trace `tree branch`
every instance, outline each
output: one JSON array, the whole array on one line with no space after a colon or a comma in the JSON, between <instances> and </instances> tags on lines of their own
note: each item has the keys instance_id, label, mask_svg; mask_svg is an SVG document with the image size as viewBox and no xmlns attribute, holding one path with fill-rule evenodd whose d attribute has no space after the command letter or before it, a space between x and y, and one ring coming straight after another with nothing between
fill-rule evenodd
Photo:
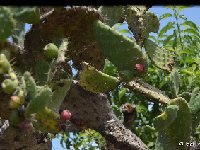
<instances>
[{"instance_id":1,"label":"tree branch","mask_svg":"<svg viewBox=\"0 0 200 150\"><path fill-rule=\"evenodd\" d=\"M140 80L134 80L125 85L128 87L128 88L134 91L138 92L142 94L159 102L159 103L166 104L170 101L170 97L169 99L166 95L165 96L163 92L156 88Z\"/></svg>"},{"instance_id":2,"label":"tree branch","mask_svg":"<svg viewBox=\"0 0 200 150\"><path fill-rule=\"evenodd\" d=\"M109 141L114 144L116 148L130 150L144 150L148 149L146 145L133 133L128 129L124 127L124 125L118 120L113 111L105 94L97 94L89 92L83 89L79 86L77 81L74 81L62 105L61 104L61 109L69 109L72 114L71 123L73 124L66 130L70 131L74 130L75 131L80 130L86 128L90 128L95 130L99 132Z\"/></svg>"}]
</instances>

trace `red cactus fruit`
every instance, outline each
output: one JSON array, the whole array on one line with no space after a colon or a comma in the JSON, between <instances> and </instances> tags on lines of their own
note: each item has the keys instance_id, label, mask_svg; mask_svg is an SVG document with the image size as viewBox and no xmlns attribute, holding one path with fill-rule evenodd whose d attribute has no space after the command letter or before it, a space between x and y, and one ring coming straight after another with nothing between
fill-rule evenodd
<instances>
[{"instance_id":1,"label":"red cactus fruit","mask_svg":"<svg viewBox=\"0 0 200 150\"><path fill-rule=\"evenodd\" d=\"M64 110L60 113L60 117L61 121L65 121L70 120L71 116L71 114L69 110Z\"/></svg>"},{"instance_id":2,"label":"red cactus fruit","mask_svg":"<svg viewBox=\"0 0 200 150\"><path fill-rule=\"evenodd\" d=\"M136 71L141 72L145 71L144 70L144 64L135 64L135 67Z\"/></svg>"}]
</instances>

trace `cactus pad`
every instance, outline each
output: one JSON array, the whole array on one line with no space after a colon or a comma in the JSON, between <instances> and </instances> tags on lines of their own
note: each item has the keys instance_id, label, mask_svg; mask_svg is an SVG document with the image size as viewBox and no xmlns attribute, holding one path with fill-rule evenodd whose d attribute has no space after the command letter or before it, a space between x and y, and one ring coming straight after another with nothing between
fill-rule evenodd
<instances>
[{"instance_id":1,"label":"cactus pad","mask_svg":"<svg viewBox=\"0 0 200 150\"><path fill-rule=\"evenodd\" d=\"M100 48L105 56L121 71L125 70L134 71L134 68L136 64L144 64L146 67L147 62L146 58L144 54L141 49L135 42L119 33L108 26L104 24L100 21L96 21L95 23L94 21L94 30L96 37L96 39L98 43Z\"/></svg>"},{"instance_id":2,"label":"cactus pad","mask_svg":"<svg viewBox=\"0 0 200 150\"><path fill-rule=\"evenodd\" d=\"M7 74L9 71L11 67L10 64L8 60L4 54L0 54L0 74Z\"/></svg>"},{"instance_id":3,"label":"cactus pad","mask_svg":"<svg viewBox=\"0 0 200 150\"><path fill-rule=\"evenodd\" d=\"M116 77L110 76L101 72L101 71L96 70L94 67L88 65L87 63L83 62L83 69L81 73L80 74L80 86L81 86L85 89L92 92L97 93L104 93L109 92L109 91L114 89L118 86L119 82L119 81Z\"/></svg>"},{"instance_id":4,"label":"cactus pad","mask_svg":"<svg viewBox=\"0 0 200 150\"><path fill-rule=\"evenodd\" d=\"M59 114L56 113L52 110L47 107L44 108L44 109L36 114L36 119L35 117L36 121L34 122L33 123L34 127L42 131L53 133L55 133L55 134L59 132L59 127L58 129L59 123Z\"/></svg>"},{"instance_id":5,"label":"cactus pad","mask_svg":"<svg viewBox=\"0 0 200 150\"><path fill-rule=\"evenodd\" d=\"M191 97L189 102L189 106L192 113L193 114L197 113L200 109L200 94L199 87L198 87L194 88L194 90L192 92Z\"/></svg>"},{"instance_id":6,"label":"cactus pad","mask_svg":"<svg viewBox=\"0 0 200 150\"><path fill-rule=\"evenodd\" d=\"M144 40L148 38L150 32L158 32L159 26L160 25L159 22L158 18L154 13L150 12L148 12L145 6L128 6L126 10L126 19L129 26L128 26L131 31L132 31L137 42L140 46L142 44Z\"/></svg>"},{"instance_id":7,"label":"cactus pad","mask_svg":"<svg viewBox=\"0 0 200 150\"><path fill-rule=\"evenodd\" d=\"M157 45L152 41L148 39L146 41L145 39L144 46L150 59L155 65L156 66L161 69L163 70L170 71L171 71L171 69L169 65L168 65L170 61L171 59L172 61L172 57L170 53L165 49L161 47L160 47Z\"/></svg>"},{"instance_id":8,"label":"cactus pad","mask_svg":"<svg viewBox=\"0 0 200 150\"><path fill-rule=\"evenodd\" d=\"M34 79L31 75L30 72L28 72L26 71L23 76L23 79L25 83L25 87L28 100L29 99L30 100L34 98L36 94L36 84Z\"/></svg>"},{"instance_id":9,"label":"cactus pad","mask_svg":"<svg viewBox=\"0 0 200 150\"><path fill-rule=\"evenodd\" d=\"M56 88L54 84L54 86L52 100L48 105L49 108L58 113L59 112L59 108L67 93L70 88L72 81L72 79L62 79L61 81L56 83L57 84Z\"/></svg>"},{"instance_id":10,"label":"cactus pad","mask_svg":"<svg viewBox=\"0 0 200 150\"><path fill-rule=\"evenodd\" d=\"M16 19L25 23L33 24L39 22L40 20L40 15L39 8L33 7L14 7L13 6L12 11L15 13L13 14Z\"/></svg>"},{"instance_id":11,"label":"cactus pad","mask_svg":"<svg viewBox=\"0 0 200 150\"><path fill-rule=\"evenodd\" d=\"M31 114L37 113L44 110L45 106L47 106L48 102L50 102L52 99L52 91L49 87L45 86L41 88L39 93L37 93L33 99L28 103L25 114L27 116L25 117L30 117Z\"/></svg>"},{"instance_id":12,"label":"cactus pad","mask_svg":"<svg viewBox=\"0 0 200 150\"><path fill-rule=\"evenodd\" d=\"M154 119L154 124L157 129L160 130L167 128L175 119L177 116L178 106L174 105L169 105L163 113Z\"/></svg>"},{"instance_id":13,"label":"cactus pad","mask_svg":"<svg viewBox=\"0 0 200 150\"><path fill-rule=\"evenodd\" d=\"M10 9L11 8L3 7L1 5L0 10L0 30L1 28L0 33L0 40L4 40L9 37L12 33L13 30L15 26L15 20L13 18L12 13Z\"/></svg>"},{"instance_id":14,"label":"cactus pad","mask_svg":"<svg viewBox=\"0 0 200 150\"><path fill-rule=\"evenodd\" d=\"M101 14L105 17L105 21L104 22L108 24L108 25L112 27L114 24L119 22L121 18L122 19L124 16L124 7L122 6L111 6L113 7L109 6L102 6L97 10L100 11Z\"/></svg>"},{"instance_id":15,"label":"cactus pad","mask_svg":"<svg viewBox=\"0 0 200 150\"><path fill-rule=\"evenodd\" d=\"M18 85L18 80L6 79L1 83L1 86L4 92L8 94L12 94L16 89Z\"/></svg>"},{"instance_id":16,"label":"cactus pad","mask_svg":"<svg viewBox=\"0 0 200 150\"><path fill-rule=\"evenodd\" d=\"M179 73L177 69L173 69L171 73L170 72L170 77L172 92L173 93L175 97L177 97L179 92L180 77Z\"/></svg>"},{"instance_id":17,"label":"cactus pad","mask_svg":"<svg viewBox=\"0 0 200 150\"><path fill-rule=\"evenodd\" d=\"M174 120L168 127L162 129L161 128L159 132L160 136L162 136L159 138L159 136L156 142L156 146L163 150L167 150L169 149L166 145L166 144L173 145L173 149L185 150L188 148L185 146L179 146L179 142L181 142L185 143L189 141L190 141L190 137L191 129L192 118L190 110L187 103L185 99L178 97L180 98L178 98L171 100L168 107L172 105L178 106L177 116ZM176 115L176 112L173 114ZM161 138L163 136L165 137ZM167 144L166 142L167 139Z\"/></svg>"}]
</instances>

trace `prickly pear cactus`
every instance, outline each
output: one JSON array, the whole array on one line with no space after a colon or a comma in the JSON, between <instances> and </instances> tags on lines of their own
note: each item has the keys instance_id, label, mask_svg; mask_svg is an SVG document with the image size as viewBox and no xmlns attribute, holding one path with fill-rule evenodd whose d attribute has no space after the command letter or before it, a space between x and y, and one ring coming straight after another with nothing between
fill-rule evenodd
<instances>
[{"instance_id":1,"label":"prickly pear cactus","mask_svg":"<svg viewBox=\"0 0 200 150\"><path fill-rule=\"evenodd\" d=\"M34 69L35 71L35 79L41 82L38 84L43 85L44 85L44 84L47 80L47 75L50 68L50 65L47 61L43 60L38 60L40 61L37 61Z\"/></svg>"},{"instance_id":2,"label":"prickly pear cactus","mask_svg":"<svg viewBox=\"0 0 200 150\"><path fill-rule=\"evenodd\" d=\"M47 59L51 59L59 57L58 56L59 50L57 46L53 43L50 43L46 45L43 50L44 50L44 54Z\"/></svg>"},{"instance_id":3,"label":"prickly pear cactus","mask_svg":"<svg viewBox=\"0 0 200 150\"><path fill-rule=\"evenodd\" d=\"M154 119L154 123L155 127L159 130L165 129L165 128L169 127L170 124L175 120L177 116L178 106L174 105L169 105L162 114L158 116Z\"/></svg>"},{"instance_id":4,"label":"prickly pear cactus","mask_svg":"<svg viewBox=\"0 0 200 150\"><path fill-rule=\"evenodd\" d=\"M105 16L105 20L104 22L110 26L112 27L114 24L120 22L118 21L123 21L124 15L124 6L101 6L98 10L101 14L101 16L102 14L104 18Z\"/></svg>"},{"instance_id":5,"label":"prickly pear cactus","mask_svg":"<svg viewBox=\"0 0 200 150\"><path fill-rule=\"evenodd\" d=\"M144 46L147 52L149 59L159 68L167 71L171 71L171 69L169 65L170 60L172 60L172 55L165 49L161 47L160 47L157 45L152 41L148 39L146 39L144 43Z\"/></svg>"},{"instance_id":6,"label":"prickly pear cactus","mask_svg":"<svg viewBox=\"0 0 200 150\"><path fill-rule=\"evenodd\" d=\"M11 66L8 60L4 54L0 54L0 74L7 74L10 70Z\"/></svg>"},{"instance_id":7,"label":"prickly pear cactus","mask_svg":"<svg viewBox=\"0 0 200 150\"><path fill-rule=\"evenodd\" d=\"M18 113L18 111L16 110L12 110L9 117L9 120L11 124L12 125L16 127L19 125L22 120L19 116Z\"/></svg>"},{"instance_id":8,"label":"prickly pear cactus","mask_svg":"<svg viewBox=\"0 0 200 150\"><path fill-rule=\"evenodd\" d=\"M65 97L67 93L70 88L72 81L72 79L63 79L59 82L55 84L57 84L56 88L54 84L54 89L52 99L53 100L48 103L48 107L53 110L53 111L58 113L59 112L59 108Z\"/></svg>"},{"instance_id":9,"label":"prickly pear cactus","mask_svg":"<svg viewBox=\"0 0 200 150\"><path fill-rule=\"evenodd\" d=\"M33 99L28 103L25 114L28 119L31 115L32 114L37 113L44 110L44 109L47 105L52 99L52 95L53 95L52 91L49 87L45 86L41 88L39 93L37 93Z\"/></svg>"},{"instance_id":10,"label":"prickly pear cactus","mask_svg":"<svg viewBox=\"0 0 200 150\"><path fill-rule=\"evenodd\" d=\"M59 115L52 110L47 107L46 106L43 110L37 113L35 119L36 119L33 123L34 127L42 131L46 132L50 132L55 134L59 133Z\"/></svg>"},{"instance_id":11,"label":"prickly pear cactus","mask_svg":"<svg viewBox=\"0 0 200 150\"><path fill-rule=\"evenodd\" d=\"M170 74L170 78L171 84L172 92L175 98L176 96L177 98L179 91L180 77L180 75L177 69L173 69L171 73Z\"/></svg>"},{"instance_id":12,"label":"prickly pear cactus","mask_svg":"<svg viewBox=\"0 0 200 150\"><path fill-rule=\"evenodd\" d=\"M0 33L0 40L4 40L10 36L11 35L16 24L14 19L13 18L12 13L10 9L11 8L6 7L2 7L1 5L0 10L0 30L1 28Z\"/></svg>"},{"instance_id":13,"label":"prickly pear cactus","mask_svg":"<svg viewBox=\"0 0 200 150\"><path fill-rule=\"evenodd\" d=\"M174 111L175 119L172 119L170 120L171 124L168 123L165 121L170 118L166 117L163 117L163 115L158 116L155 121L157 125L161 125L165 123L167 123L167 127L165 124L165 126L166 128L161 129L161 126L158 126L159 131L158 135L159 134L158 138L156 142L156 150L168 150L168 146L169 144L172 149L187 150L188 147L186 146L185 145L186 142L190 141L191 126L192 118L190 110L188 105L185 99L181 98L178 98L171 100L168 107L169 110L167 110L171 113L170 116L173 116L172 111ZM183 142L184 144L184 146L179 146L179 142ZM176 105L178 107L178 111L176 113ZM172 109L170 110L169 107L174 109ZM175 106L171 106L171 105L175 105Z\"/></svg>"},{"instance_id":14,"label":"prickly pear cactus","mask_svg":"<svg viewBox=\"0 0 200 150\"><path fill-rule=\"evenodd\" d=\"M9 79L5 79L1 84L1 86L4 92L8 94L12 94L16 89L18 85L18 80L15 74L16 73L10 72L10 74L8 74Z\"/></svg>"},{"instance_id":15,"label":"prickly pear cactus","mask_svg":"<svg viewBox=\"0 0 200 150\"><path fill-rule=\"evenodd\" d=\"M154 32L157 33L159 28L159 22L158 18L154 13L150 12L148 12L145 6L131 6L127 7L127 8L125 12L126 14L126 19L129 26L129 29L132 31L137 42L137 44L141 45L146 38L148 38L150 32Z\"/></svg>"},{"instance_id":16,"label":"prickly pear cactus","mask_svg":"<svg viewBox=\"0 0 200 150\"><path fill-rule=\"evenodd\" d=\"M36 93L36 84L34 79L31 75L30 72L28 72L26 71L23 76L23 79L25 84L25 88L27 96L27 99L31 100L32 99L35 97Z\"/></svg>"},{"instance_id":17,"label":"prickly pear cactus","mask_svg":"<svg viewBox=\"0 0 200 150\"><path fill-rule=\"evenodd\" d=\"M81 86L85 89L92 92L97 93L104 93L108 92L113 89L114 89L118 86L119 82L119 81L116 77L110 76L106 74L102 73L102 72L97 70L93 67L84 62L83 63L83 69L81 73L80 74L80 86Z\"/></svg>"},{"instance_id":18,"label":"prickly pear cactus","mask_svg":"<svg viewBox=\"0 0 200 150\"><path fill-rule=\"evenodd\" d=\"M100 48L105 56L121 71L127 70L131 71L135 71L135 65L138 64L142 64L146 66L147 62L145 54L143 53L141 49L135 42L124 36L118 32L115 31L111 28L100 21L96 21L95 23L94 21L94 30L97 42L98 42Z\"/></svg>"},{"instance_id":19,"label":"prickly pear cactus","mask_svg":"<svg viewBox=\"0 0 200 150\"><path fill-rule=\"evenodd\" d=\"M200 109L200 94L199 87L198 87L194 88L194 90L192 92L191 97L189 102L189 106L192 114L193 114L197 113Z\"/></svg>"},{"instance_id":20,"label":"prickly pear cactus","mask_svg":"<svg viewBox=\"0 0 200 150\"><path fill-rule=\"evenodd\" d=\"M33 24L39 22L40 18L40 13L39 8L33 7L11 7L11 9L13 12L13 17L17 18L16 19L25 23Z\"/></svg>"}]
</instances>

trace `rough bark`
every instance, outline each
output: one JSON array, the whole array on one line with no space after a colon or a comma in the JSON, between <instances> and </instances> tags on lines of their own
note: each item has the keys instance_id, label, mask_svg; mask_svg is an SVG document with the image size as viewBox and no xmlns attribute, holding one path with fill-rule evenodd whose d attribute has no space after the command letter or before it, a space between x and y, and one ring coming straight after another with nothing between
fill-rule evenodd
<instances>
[{"instance_id":1,"label":"rough bark","mask_svg":"<svg viewBox=\"0 0 200 150\"><path fill-rule=\"evenodd\" d=\"M47 139L42 136L44 134L40 134L36 132L29 132L23 131L19 129L15 128L11 126L8 129L3 132L3 134L0 134L0 150L50 150L52 146L51 145L51 141L49 140L44 140Z\"/></svg>"},{"instance_id":2,"label":"rough bark","mask_svg":"<svg viewBox=\"0 0 200 150\"><path fill-rule=\"evenodd\" d=\"M85 128L90 128L95 130L99 132L109 141L114 144L115 148L121 149L134 150L144 150L148 149L146 145L133 133L128 129L124 127L124 125L118 120L114 114L107 98L105 94L96 94L86 91L79 86L78 82L74 82L74 83L71 87L61 107L61 109L68 109L72 113L72 117L71 122L72 122L72 126L67 129L71 131L75 129L79 130Z\"/></svg>"},{"instance_id":3,"label":"rough bark","mask_svg":"<svg viewBox=\"0 0 200 150\"><path fill-rule=\"evenodd\" d=\"M170 100L170 98L169 98L164 94L165 93L156 88L146 83L139 79L135 79L137 80L134 80L130 82L126 85L128 88L132 90L140 93L147 97L151 98L154 101L156 101L163 104L167 104Z\"/></svg>"}]
</instances>

